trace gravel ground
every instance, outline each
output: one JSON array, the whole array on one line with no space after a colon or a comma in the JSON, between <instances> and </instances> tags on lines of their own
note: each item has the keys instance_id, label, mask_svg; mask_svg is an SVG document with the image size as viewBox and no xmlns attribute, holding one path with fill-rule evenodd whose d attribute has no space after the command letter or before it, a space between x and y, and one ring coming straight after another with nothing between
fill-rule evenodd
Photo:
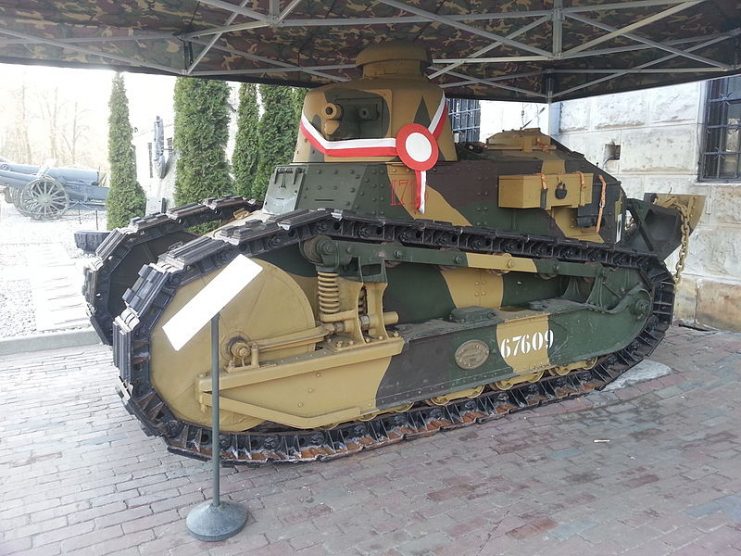
<instances>
[{"instance_id":1,"label":"gravel ground","mask_svg":"<svg viewBox=\"0 0 741 556\"><path fill-rule=\"evenodd\" d=\"M34 310L30 282L26 280L7 280L0 273L0 337L24 335L34 331L35 327Z\"/></svg>"},{"instance_id":2,"label":"gravel ground","mask_svg":"<svg viewBox=\"0 0 741 556\"><path fill-rule=\"evenodd\" d=\"M104 210L97 210L97 229L95 211L72 209L62 219L50 221L38 221L22 216L12 204L7 204L0 195L0 338L5 337L32 334L37 330L33 311L32 292L30 285L29 250L37 245L61 244L71 259L81 268L89 257L75 246L73 232L80 230L105 230L106 215Z\"/></svg>"}]
</instances>

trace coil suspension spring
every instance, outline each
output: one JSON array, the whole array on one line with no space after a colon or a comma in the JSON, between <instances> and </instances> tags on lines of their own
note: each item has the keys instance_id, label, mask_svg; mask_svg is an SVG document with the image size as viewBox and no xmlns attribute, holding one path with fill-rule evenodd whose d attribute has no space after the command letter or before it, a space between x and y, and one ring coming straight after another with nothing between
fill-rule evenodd
<instances>
[{"instance_id":1,"label":"coil suspension spring","mask_svg":"<svg viewBox=\"0 0 741 556\"><path fill-rule=\"evenodd\" d=\"M339 313L340 309L340 295L338 279L338 274L333 272L324 272L318 271L318 303L320 312L327 315Z\"/></svg>"}]
</instances>

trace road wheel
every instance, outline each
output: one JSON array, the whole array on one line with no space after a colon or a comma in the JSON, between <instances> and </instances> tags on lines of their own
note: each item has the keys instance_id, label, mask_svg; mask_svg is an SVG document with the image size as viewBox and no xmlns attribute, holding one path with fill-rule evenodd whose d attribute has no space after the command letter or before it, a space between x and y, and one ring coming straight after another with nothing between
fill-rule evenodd
<instances>
[{"instance_id":1,"label":"road wheel","mask_svg":"<svg viewBox=\"0 0 741 556\"><path fill-rule=\"evenodd\" d=\"M16 205L20 212L25 215L38 220L45 220L58 218L62 216L69 206L69 199L67 194L63 187L55 180L47 176L43 176L27 184L21 191Z\"/></svg>"}]
</instances>

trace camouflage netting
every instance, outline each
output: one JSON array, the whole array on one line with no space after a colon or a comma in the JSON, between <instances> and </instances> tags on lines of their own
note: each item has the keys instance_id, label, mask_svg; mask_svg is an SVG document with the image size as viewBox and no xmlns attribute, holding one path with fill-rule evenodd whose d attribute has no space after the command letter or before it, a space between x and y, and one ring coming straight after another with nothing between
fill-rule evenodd
<instances>
[{"instance_id":1,"label":"camouflage netting","mask_svg":"<svg viewBox=\"0 0 741 556\"><path fill-rule=\"evenodd\" d=\"M738 0L709 0L681 4L676 0L666 0L662 3L604 0L563 0L561 57L551 55L555 49L553 16L554 0L510 0L499 2L480 0L332 0L302 0L281 20L269 15L270 0L251 0L242 7L234 0L0 0L0 62L70 66L111 66L121 70L180 74L197 60L193 75L237 80L312 86L357 76L353 60L362 47L389 39L411 40L426 46L435 60L449 60L477 55L508 60L463 64L435 78L450 96L488 99L545 101L550 90L553 101L710 78L740 72L739 45L741 14ZM222 34L192 35L196 32L222 26L245 24L252 27ZM514 16L481 18L486 13L515 12ZM429 70L431 75L448 64L439 61ZM498 37L506 37L528 28L493 48ZM620 74L608 72L638 68L644 71ZM631 26L629 34L614 34L613 30ZM200 54L215 37L216 42L199 61ZM280 11L295 3L283 0L278 2ZM657 19L655 15L673 9L671 15ZM595 9L569 12L580 5ZM350 26L326 20L349 20ZM578 47L596 41L581 52ZM690 52L690 56L677 54L678 50ZM597 40L611 33L611 39ZM315 69L296 71L296 67Z\"/></svg>"}]
</instances>

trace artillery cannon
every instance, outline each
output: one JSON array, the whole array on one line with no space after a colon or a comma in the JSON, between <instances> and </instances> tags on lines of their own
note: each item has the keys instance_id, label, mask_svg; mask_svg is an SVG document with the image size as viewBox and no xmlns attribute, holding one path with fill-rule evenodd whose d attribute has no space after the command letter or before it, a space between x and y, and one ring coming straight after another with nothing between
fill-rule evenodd
<instances>
[{"instance_id":1,"label":"artillery cannon","mask_svg":"<svg viewBox=\"0 0 741 556\"><path fill-rule=\"evenodd\" d=\"M6 162L0 162L0 187L4 187L4 195L7 202L14 204L21 214L40 220L59 218L72 206L103 206L108 196L108 188L100 186L102 175L97 170L70 168L55 168Z\"/></svg>"}]
</instances>

